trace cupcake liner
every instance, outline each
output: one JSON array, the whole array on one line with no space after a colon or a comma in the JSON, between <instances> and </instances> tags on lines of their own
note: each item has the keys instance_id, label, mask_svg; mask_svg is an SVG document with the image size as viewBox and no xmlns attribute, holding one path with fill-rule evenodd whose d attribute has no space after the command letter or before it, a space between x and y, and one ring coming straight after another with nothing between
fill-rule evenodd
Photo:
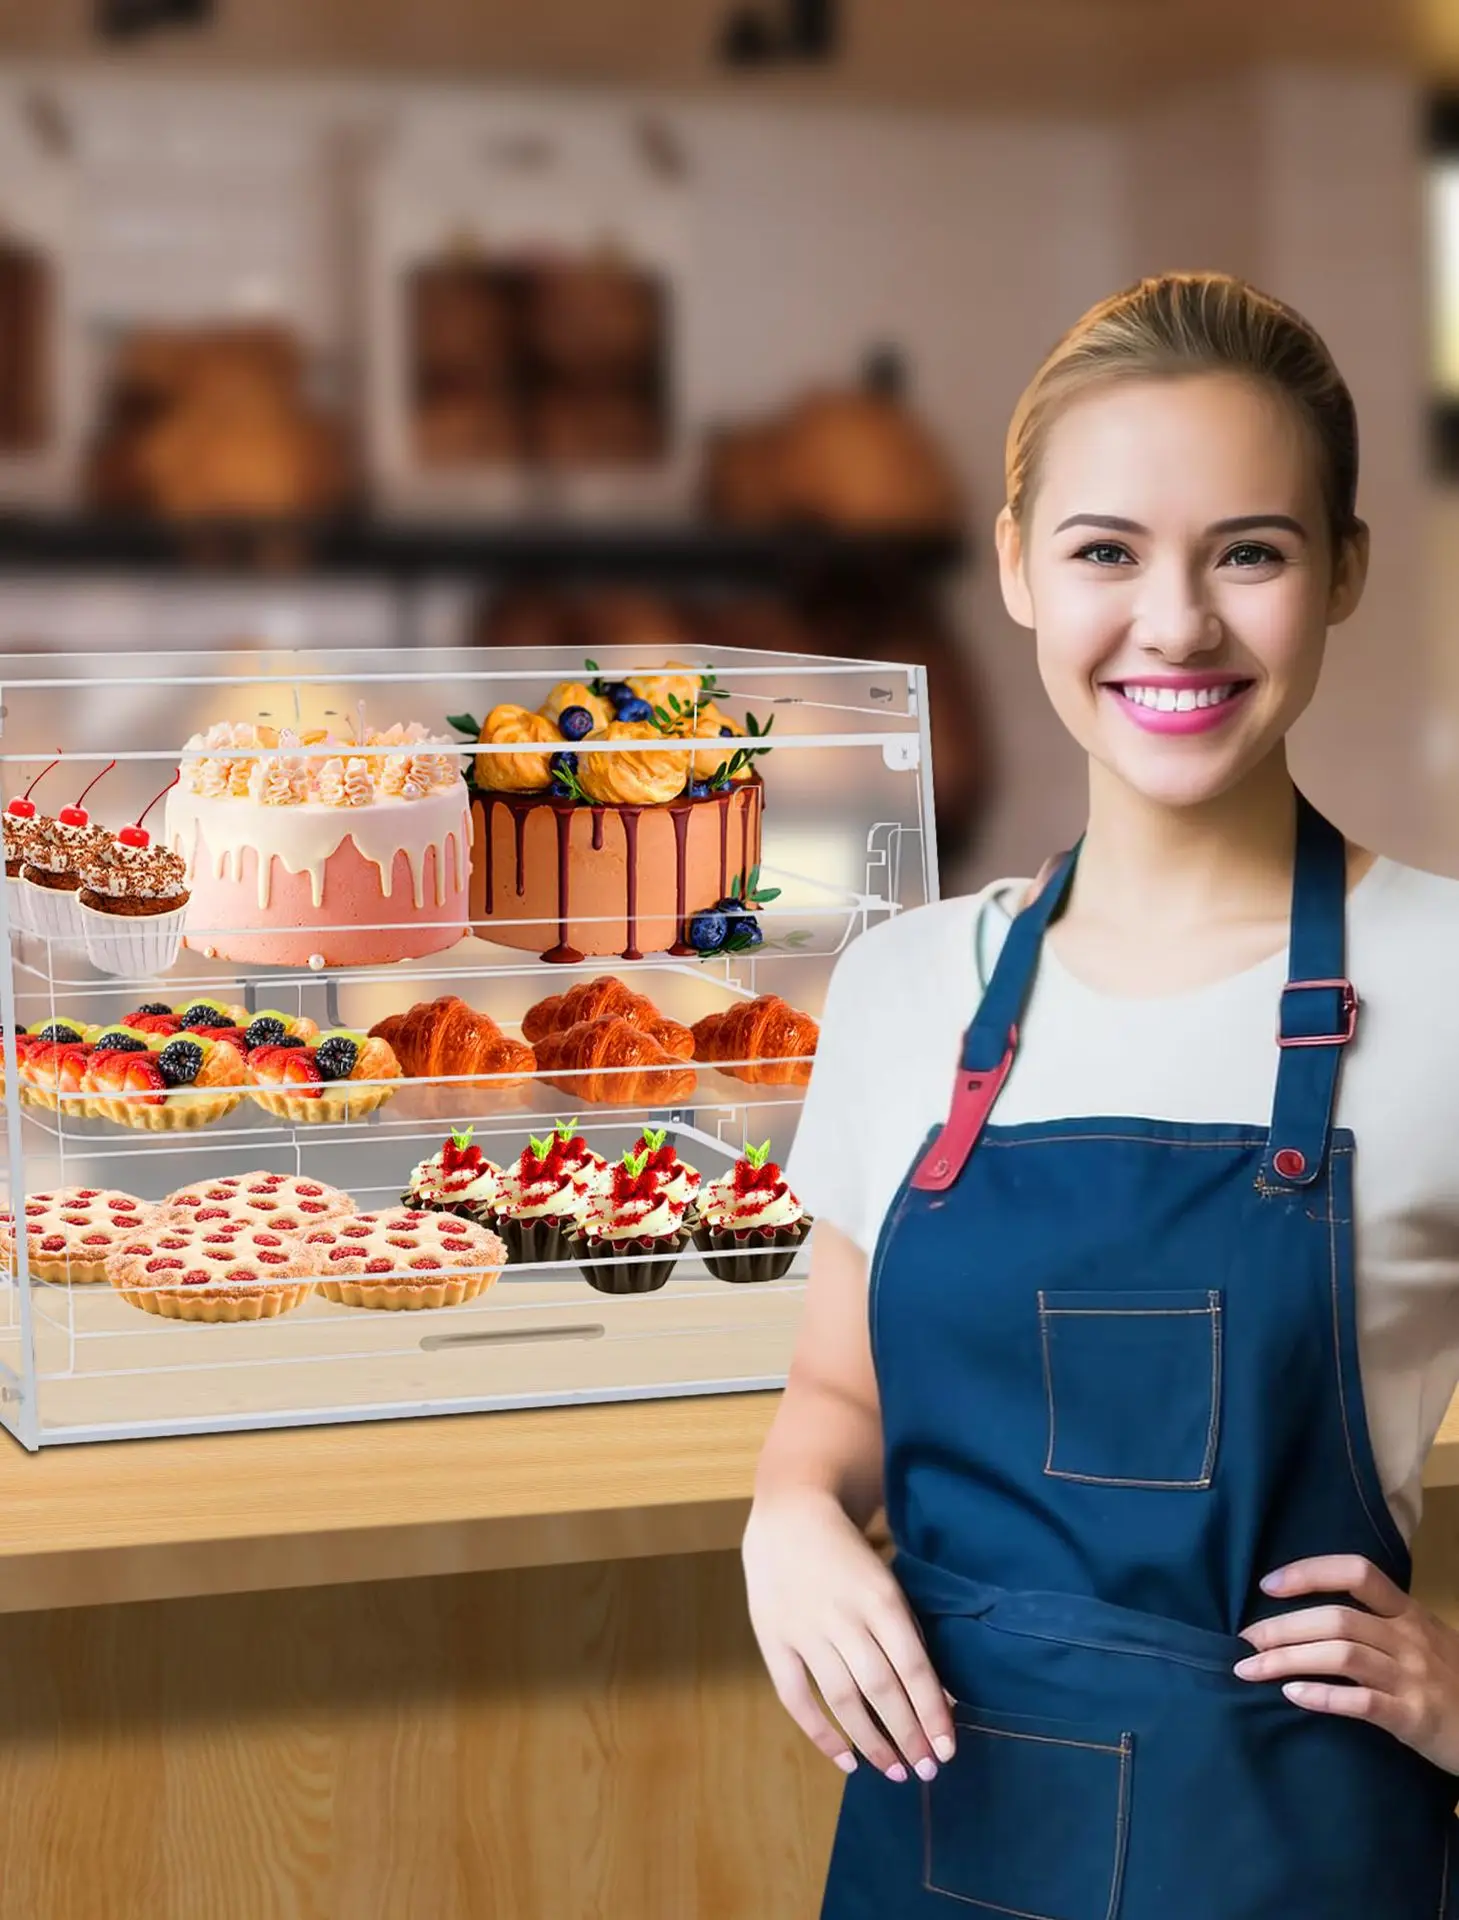
<instances>
[{"instance_id":1,"label":"cupcake liner","mask_svg":"<svg viewBox=\"0 0 1459 1920\"><path fill-rule=\"evenodd\" d=\"M25 883L18 875L13 877L7 874L5 878L6 900L10 932L30 933L32 929L29 913L28 890Z\"/></svg>"},{"instance_id":2,"label":"cupcake liner","mask_svg":"<svg viewBox=\"0 0 1459 1920\"><path fill-rule=\"evenodd\" d=\"M73 889L53 889L41 886L22 876L19 883L25 897L25 912L29 931L42 938L66 945L85 946L77 892Z\"/></svg>"},{"instance_id":3,"label":"cupcake liner","mask_svg":"<svg viewBox=\"0 0 1459 1920\"><path fill-rule=\"evenodd\" d=\"M810 1215L804 1215L796 1222L769 1230L758 1229L740 1232L699 1222L693 1230L693 1239L707 1270L718 1280L734 1283L764 1283L784 1277L814 1223Z\"/></svg>"},{"instance_id":4,"label":"cupcake liner","mask_svg":"<svg viewBox=\"0 0 1459 1920\"><path fill-rule=\"evenodd\" d=\"M75 909L89 960L102 972L121 977L157 974L171 968L178 958L187 911L187 904L158 915L112 915L86 905L77 900Z\"/></svg>"},{"instance_id":5,"label":"cupcake liner","mask_svg":"<svg viewBox=\"0 0 1459 1920\"><path fill-rule=\"evenodd\" d=\"M400 1205L414 1210L450 1214L476 1224L484 1223L469 1203L449 1203L424 1199L406 1191L400 1195Z\"/></svg>"},{"instance_id":6,"label":"cupcake liner","mask_svg":"<svg viewBox=\"0 0 1459 1920\"><path fill-rule=\"evenodd\" d=\"M689 1240L689 1229L681 1227L672 1236L613 1242L580 1233L574 1236L573 1244L580 1270L591 1286L604 1293L623 1295L654 1291L665 1285ZM581 1255L602 1252L631 1256L619 1259L583 1259Z\"/></svg>"},{"instance_id":7,"label":"cupcake liner","mask_svg":"<svg viewBox=\"0 0 1459 1920\"><path fill-rule=\"evenodd\" d=\"M477 1222L496 1233L507 1249L512 1266L562 1261L572 1256L575 1222L571 1217L544 1215L521 1218L483 1207L472 1216Z\"/></svg>"}]
</instances>

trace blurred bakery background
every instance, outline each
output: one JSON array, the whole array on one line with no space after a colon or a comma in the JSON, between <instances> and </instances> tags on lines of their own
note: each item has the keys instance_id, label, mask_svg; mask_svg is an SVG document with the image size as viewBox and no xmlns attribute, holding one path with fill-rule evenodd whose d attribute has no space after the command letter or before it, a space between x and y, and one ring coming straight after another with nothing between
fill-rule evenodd
<instances>
[{"instance_id":1,"label":"blurred bakery background","mask_svg":"<svg viewBox=\"0 0 1459 1920\"><path fill-rule=\"evenodd\" d=\"M1088 303L1149 270L1214 267L1243 273L1304 310L1326 335L1355 392L1363 424L1363 501L1376 548L1367 604L1335 637L1329 674L1298 739L1298 774L1354 833L1414 861L1459 872L1459 112L1459 4L1281 0L540 0L528 10L490 0L53 0L0 9L0 653L258 644L637 646L674 651L744 646L921 662L928 670L944 889L1034 867L1078 829L1084 769L1041 694L1028 637L1002 611L991 546L1010 408L1041 354Z\"/></svg>"}]
</instances>

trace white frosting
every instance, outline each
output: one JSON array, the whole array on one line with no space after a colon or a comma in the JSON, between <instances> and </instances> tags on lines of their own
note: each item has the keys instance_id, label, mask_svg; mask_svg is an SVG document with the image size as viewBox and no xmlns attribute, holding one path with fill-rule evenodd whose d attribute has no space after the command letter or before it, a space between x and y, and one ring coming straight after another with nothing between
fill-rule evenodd
<instances>
[{"instance_id":1,"label":"white frosting","mask_svg":"<svg viewBox=\"0 0 1459 1920\"><path fill-rule=\"evenodd\" d=\"M403 851L407 855L416 910L426 909L426 851L435 848L435 907L445 907L447 872L457 893L464 888L471 829L465 785L460 780L412 800L384 796L367 805L341 806L318 803L258 805L246 799L187 791L179 784L168 796L164 831L167 843L186 860L191 882L198 882L200 861L211 864L211 878L238 881L246 849L258 852L258 909L268 910L274 861L289 874L309 873L314 907L322 906L326 864L347 838L352 839L361 856L379 869L383 896L391 895L396 857Z\"/></svg>"},{"instance_id":2,"label":"white frosting","mask_svg":"<svg viewBox=\"0 0 1459 1920\"><path fill-rule=\"evenodd\" d=\"M803 1217L803 1209L783 1179L773 1191L754 1190L742 1196L735 1192L733 1172L707 1185L698 1198L698 1215L708 1225L738 1230L771 1229L795 1224Z\"/></svg>"}]
</instances>

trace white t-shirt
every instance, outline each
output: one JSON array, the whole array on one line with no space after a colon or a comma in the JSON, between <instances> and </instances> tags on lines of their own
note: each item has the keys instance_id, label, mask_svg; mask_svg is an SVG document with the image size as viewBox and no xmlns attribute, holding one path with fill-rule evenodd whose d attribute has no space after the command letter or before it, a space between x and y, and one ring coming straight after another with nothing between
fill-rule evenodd
<instances>
[{"instance_id":1,"label":"white t-shirt","mask_svg":"<svg viewBox=\"0 0 1459 1920\"><path fill-rule=\"evenodd\" d=\"M1342 1063L1336 1123L1354 1131L1357 1301L1360 1364L1374 1454L1397 1525L1410 1540L1420 1518L1423 1465L1459 1380L1459 883L1379 857L1352 889L1348 903L1348 970L1361 1000L1358 1034ZM815 1067L785 1171L809 1213L830 1220L870 1254L888 1205L925 1134L946 1114L960 1043L1029 882L1002 879L980 892L908 911L858 937L840 957L830 980ZM1067 972L1046 942L1021 1028L1019 1050L992 1117L996 1125L1115 1113L1189 1122L1268 1126L1278 1059L1274 1030L1286 951L1215 984L1167 997L1131 998L1096 992Z\"/></svg>"}]
</instances>

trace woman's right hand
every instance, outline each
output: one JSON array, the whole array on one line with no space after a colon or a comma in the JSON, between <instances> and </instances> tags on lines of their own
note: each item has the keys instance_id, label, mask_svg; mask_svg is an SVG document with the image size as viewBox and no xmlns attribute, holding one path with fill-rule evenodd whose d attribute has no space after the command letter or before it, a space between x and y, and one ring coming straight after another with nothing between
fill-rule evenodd
<instances>
[{"instance_id":1,"label":"woman's right hand","mask_svg":"<svg viewBox=\"0 0 1459 1920\"><path fill-rule=\"evenodd\" d=\"M852 1746L893 1780L905 1780L909 1766L926 1780L954 1753L954 1727L948 1697L933 1671L915 1619L891 1572L843 1509L829 1494L807 1490L756 1497L742 1544L751 1623L778 1697L796 1722L821 1751L849 1773L857 1765ZM829 1720L810 1682L840 1723Z\"/></svg>"}]
</instances>

